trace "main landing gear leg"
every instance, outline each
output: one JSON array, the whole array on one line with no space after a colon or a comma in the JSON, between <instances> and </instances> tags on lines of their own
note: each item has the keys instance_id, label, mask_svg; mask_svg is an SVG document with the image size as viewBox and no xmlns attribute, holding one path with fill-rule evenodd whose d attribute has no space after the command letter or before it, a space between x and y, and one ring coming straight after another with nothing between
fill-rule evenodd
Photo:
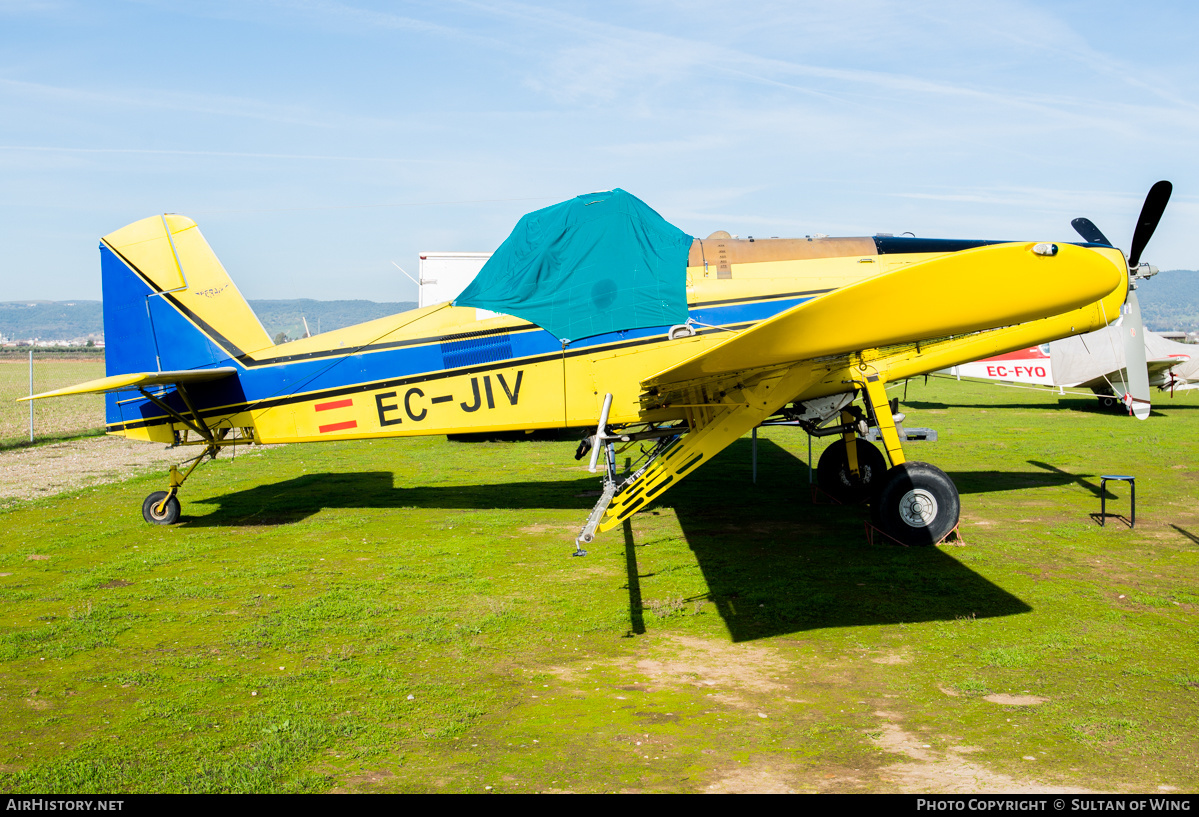
<instances>
[{"instance_id":1,"label":"main landing gear leg","mask_svg":"<svg viewBox=\"0 0 1199 817\"><path fill-rule=\"evenodd\" d=\"M873 415L892 465L883 478L872 503L873 524L890 537L906 545L927 545L939 543L957 526L960 513L960 501L958 492L951 479L937 467L926 463L906 461L882 379L872 371L865 380L866 402Z\"/></svg>"}]
</instances>

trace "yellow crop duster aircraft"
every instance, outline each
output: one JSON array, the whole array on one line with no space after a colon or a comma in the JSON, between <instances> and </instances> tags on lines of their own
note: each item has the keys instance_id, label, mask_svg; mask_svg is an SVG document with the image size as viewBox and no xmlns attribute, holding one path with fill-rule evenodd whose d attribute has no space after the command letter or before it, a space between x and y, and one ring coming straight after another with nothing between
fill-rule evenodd
<instances>
[{"instance_id":1,"label":"yellow crop duster aircraft","mask_svg":"<svg viewBox=\"0 0 1199 817\"><path fill-rule=\"evenodd\" d=\"M940 468L906 460L886 383L1105 327L1121 314L1144 247L1169 197L1169 183L1159 183L1147 199L1128 260L1099 234L1080 244L943 240L895 237L738 240L724 233L694 240L622 189L587 195L526 215L456 302L444 303L279 345L273 343L192 221L176 214L144 218L101 239L107 377L33 397L105 392L108 434L202 449L185 473L172 466L168 488L144 499L145 520L166 525L179 519L178 490L197 465L226 446L594 426L576 454L605 469L602 495L578 537L576 550L648 505L739 437L766 421L788 419L814 435L837 435L816 469L820 487L842 502L870 500L876 525L901 543L936 543L957 525L960 505L956 487ZM630 471L619 473L615 461L624 448L635 452ZM886 455L862 438L873 426L878 429Z\"/></svg>"}]
</instances>

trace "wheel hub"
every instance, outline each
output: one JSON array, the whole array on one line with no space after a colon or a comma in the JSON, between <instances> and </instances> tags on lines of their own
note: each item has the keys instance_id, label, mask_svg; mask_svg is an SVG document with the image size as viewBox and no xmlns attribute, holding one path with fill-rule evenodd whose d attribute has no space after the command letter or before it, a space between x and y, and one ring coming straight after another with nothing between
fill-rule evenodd
<instances>
[{"instance_id":1,"label":"wheel hub","mask_svg":"<svg viewBox=\"0 0 1199 817\"><path fill-rule=\"evenodd\" d=\"M903 522L912 528L923 528L929 526L937 518L938 505L934 496L927 490L920 488L916 488L905 493L899 503L899 515Z\"/></svg>"},{"instance_id":2,"label":"wheel hub","mask_svg":"<svg viewBox=\"0 0 1199 817\"><path fill-rule=\"evenodd\" d=\"M843 468L839 473L839 477L842 485L847 487L861 485L868 485L873 483L873 469L867 465L859 466L859 473L856 477L849 471L848 467Z\"/></svg>"}]
</instances>

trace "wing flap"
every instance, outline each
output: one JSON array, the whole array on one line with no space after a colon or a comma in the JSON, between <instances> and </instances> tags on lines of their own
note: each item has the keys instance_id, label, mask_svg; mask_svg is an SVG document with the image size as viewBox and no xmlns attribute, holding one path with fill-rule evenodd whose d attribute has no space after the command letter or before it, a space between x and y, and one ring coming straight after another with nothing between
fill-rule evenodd
<instances>
[{"instance_id":1,"label":"wing flap","mask_svg":"<svg viewBox=\"0 0 1199 817\"><path fill-rule=\"evenodd\" d=\"M644 390L751 369L782 365L802 360L852 353L865 349L962 334L1021 323L1073 310L1094 302L1125 285L1124 272L1111 260L1094 250L1062 244L1053 255L1037 254L1032 242L985 246L946 255L869 278L799 305L734 336L722 343L642 382Z\"/></svg>"},{"instance_id":2,"label":"wing flap","mask_svg":"<svg viewBox=\"0 0 1199 817\"><path fill-rule=\"evenodd\" d=\"M105 377L43 393L19 398L18 401L27 401L46 398L85 394L97 394L155 385L202 382L216 380L236 374L237 369L232 367L221 367L209 369L157 372L130 373Z\"/></svg>"}]
</instances>

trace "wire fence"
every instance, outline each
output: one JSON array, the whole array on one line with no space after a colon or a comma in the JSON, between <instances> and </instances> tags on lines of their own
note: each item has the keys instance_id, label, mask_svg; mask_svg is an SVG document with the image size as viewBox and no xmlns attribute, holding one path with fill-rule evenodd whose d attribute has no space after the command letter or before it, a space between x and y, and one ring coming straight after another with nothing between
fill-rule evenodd
<instances>
[{"instance_id":1,"label":"wire fence","mask_svg":"<svg viewBox=\"0 0 1199 817\"><path fill-rule=\"evenodd\" d=\"M104 426L104 395L83 395L37 401L29 402L15 402L18 398L28 396L31 392L40 393L105 376L103 353L40 351L34 350L31 357L28 351L0 355L0 448L8 448L34 441L75 436L102 430Z\"/></svg>"}]
</instances>

